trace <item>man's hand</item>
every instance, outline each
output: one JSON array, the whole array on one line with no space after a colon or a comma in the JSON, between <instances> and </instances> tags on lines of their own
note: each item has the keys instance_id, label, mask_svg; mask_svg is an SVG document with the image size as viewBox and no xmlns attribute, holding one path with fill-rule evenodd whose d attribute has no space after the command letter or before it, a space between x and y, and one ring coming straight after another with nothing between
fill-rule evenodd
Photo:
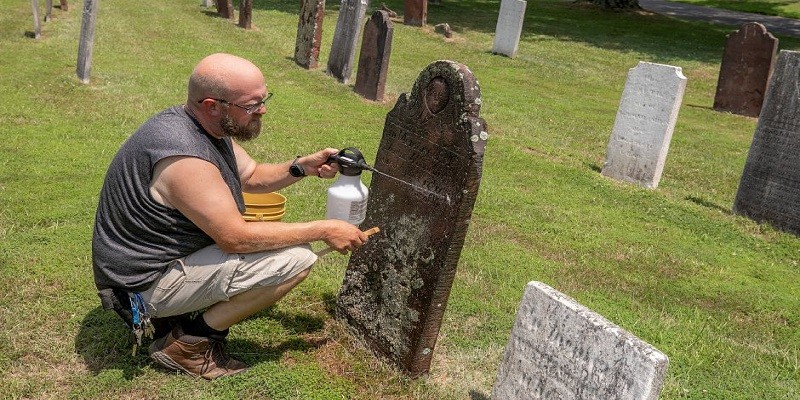
<instances>
[{"instance_id":1,"label":"man's hand","mask_svg":"<svg viewBox=\"0 0 800 400\"><path fill-rule=\"evenodd\" d=\"M339 150L331 148L327 148L304 157L301 157L298 161L303 167L307 175L312 176L316 175L321 178L329 179L334 177L339 170L337 165L335 163L327 164L328 158L332 155L336 154Z\"/></svg>"},{"instance_id":2,"label":"man's hand","mask_svg":"<svg viewBox=\"0 0 800 400\"><path fill-rule=\"evenodd\" d=\"M348 251L352 251L361 246L365 243L368 237L366 233L361 231L358 227L347 222L338 220L326 220L322 222L325 224L325 236L323 239L326 244L342 254L347 254Z\"/></svg>"}]
</instances>

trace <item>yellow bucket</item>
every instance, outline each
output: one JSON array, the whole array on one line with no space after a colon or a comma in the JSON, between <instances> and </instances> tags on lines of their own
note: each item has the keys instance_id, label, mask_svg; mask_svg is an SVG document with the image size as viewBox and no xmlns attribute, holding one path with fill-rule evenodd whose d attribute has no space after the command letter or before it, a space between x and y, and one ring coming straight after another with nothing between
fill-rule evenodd
<instances>
[{"instance_id":1,"label":"yellow bucket","mask_svg":"<svg viewBox=\"0 0 800 400\"><path fill-rule=\"evenodd\" d=\"M243 193L246 209L243 218L247 221L279 221L283 218L285 211L286 198L282 195L276 192L268 193Z\"/></svg>"}]
</instances>

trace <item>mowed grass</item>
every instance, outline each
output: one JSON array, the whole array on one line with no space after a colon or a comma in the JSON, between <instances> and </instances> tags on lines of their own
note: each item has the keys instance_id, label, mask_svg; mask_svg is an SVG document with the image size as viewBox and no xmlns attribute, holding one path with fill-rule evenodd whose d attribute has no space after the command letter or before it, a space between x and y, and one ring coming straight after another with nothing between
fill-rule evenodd
<instances>
[{"instance_id":1,"label":"mowed grass","mask_svg":"<svg viewBox=\"0 0 800 400\"><path fill-rule=\"evenodd\" d=\"M666 353L671 358L662 399L788 399L800 397L800 239L734 215L730 210L757 120L711 110L725 35L736 29L673 20L645 13L607 13L562 1L529 2L518 56L514 59L490 54L499 3L472 0L429 5L429 26L421 29L396 23L385 103L367 102L320 70L305 71L292 62L299 4L293 0L255 0L252 31L244 31L191 0L151 3L102 1L99 14L91 85L80 84L74 76L81 9L75 1L67 13L57 9L39 41L25 36L32 28L30 3L0 0L5 11L0 18L0 339L0 398L62 398L479 399L489 395L525 283L540 280L567 294ZM248 373L208 383L158 369L143 352L131 357L125 330L115 315L100 309L91 274L90 243L95 207L104 172L117 147L150 115L185 100L186 78L199 58L219 50L250 58L263 69L273 97L260 139L244 145L260 161L281 161L325 147L358 146L372 163L387 114L399 94L409 91L420 70L436 59L451 59L468 65L480 82L490 137L485 157L483 179L429 375L414 381L373 358L331 315L348 258L334 254L322 259L306 282L277 305L231 329L230 351L253 366ZM680 66L689 80L659 189L648 190L606 179L599 172L628 70L641 60ZM308 179L284 191L289 199L286 221L300 221L323 217L327 181ZM323 33L321 65L326 64L339 4L328 4ZM457 34L450 41L432 32L433 24L448 22ZM798 40L781 37L781 49L800 49ZM402 1L391 0L386 5L402 12Z\"/></svg>"},{"instance_id":2,"label":"mowed grass","mask_svg":"<svg viewBox=\"0 0 800 400\"><path fill-rule=\"evenodd\" d=\"M744 12L791 18L800 18L800 2L783 0L674 0L676 1L711 7Z\"/></svg>"}]
</instances>

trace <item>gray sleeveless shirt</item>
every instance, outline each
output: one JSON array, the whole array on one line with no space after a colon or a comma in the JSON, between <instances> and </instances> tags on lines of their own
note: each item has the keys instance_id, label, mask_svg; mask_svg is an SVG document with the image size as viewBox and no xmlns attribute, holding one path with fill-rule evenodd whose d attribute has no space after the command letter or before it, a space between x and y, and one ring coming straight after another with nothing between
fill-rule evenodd
<instances>
[{"instance_id":1,"label":"gray sleeveless shirt","mask_svg":"<svg viewBox=\"0 0 800 400\"><path fill-rule=\"evenodd\" d=\"M182 106L176 106L159 113L143 124L122 146L110 164L100 195L92 243L93 269L97 289L116 288L131 292L144 291L150 287L171 262L214 243L212 239L181 213L157 202L151 197L149 189L155 164L168 156L190 156L212 162L219 170L242 214L245 209L237 168L230 138L217 139L209 135L196 120L186 113Z\"/></svg>"}]
</instances>

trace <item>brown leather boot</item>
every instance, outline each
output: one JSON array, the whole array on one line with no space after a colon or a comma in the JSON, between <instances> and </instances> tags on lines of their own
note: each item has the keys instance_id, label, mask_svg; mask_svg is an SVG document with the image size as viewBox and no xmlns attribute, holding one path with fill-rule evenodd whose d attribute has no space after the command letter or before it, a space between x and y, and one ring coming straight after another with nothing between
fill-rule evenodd
<instances>
[{"instance_id":1,"label":"brown leather boot","mask_svg":"<svg viewBox=\"0 0 800 400\"><path fill-rule=\"evenodd\" d=\"M228 356L225 350L225 341L184 334L179 324L173 329L171 333L153 341L149 348L150 356L161 365L171 370L182 371L195 377L199 376L209 380L224 376L233 375L247 370L247 365Z\"/></svg>"}]
</instances>

